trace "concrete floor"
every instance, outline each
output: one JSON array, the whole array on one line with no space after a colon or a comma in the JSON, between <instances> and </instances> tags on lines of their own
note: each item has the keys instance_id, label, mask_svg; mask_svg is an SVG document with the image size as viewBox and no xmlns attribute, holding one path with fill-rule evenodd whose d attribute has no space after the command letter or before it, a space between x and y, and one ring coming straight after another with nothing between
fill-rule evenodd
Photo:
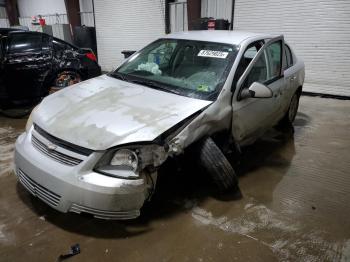
<instances>
[{"instance_id":1,"label":"concrete floor","mask_svg":"<svg viewBox=\"0 0 350 262\"><path fill-rule=\"evenodd\" d=\"M202 173L185 171L169 172L161 177L158 190L152 202L146 205L140 218L133 221L102 221L74 214L60 214L29 195L17 181L12 171L12 154L14 141L25 125L25 119L16 120L0 117L0 261L55 261L60 254L68 252L70 246L79 242L82 253L69 259L73 261L350 261L350 101L345 101L312 97L302 97L299 113L295 122L295 134L285 135L272 131L254 145L245 149L242 160L236 169L240 177L241 197L227 195L223 197L216 196L214 188L207 179L201 179Z\"/></svg>"}]
</instances>

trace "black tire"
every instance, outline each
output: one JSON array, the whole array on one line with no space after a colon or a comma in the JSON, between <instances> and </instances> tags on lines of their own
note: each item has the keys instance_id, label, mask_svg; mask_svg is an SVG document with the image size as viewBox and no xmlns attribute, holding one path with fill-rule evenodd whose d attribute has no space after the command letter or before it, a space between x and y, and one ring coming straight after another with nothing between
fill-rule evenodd
<instances>
[{"instance_id":1,"label":"black tire","mask_svg":"<svg viewBox=\"0 0 350 262\"><path fill-rule=\"evenodd\" d=\"M17 108L5 109L0 111L4 116L11 118L21 118L26 116L29 115L33 108L34 107L29 107L27 108Z\"/></svg>"},{"instance_id":2,"label":"black tire","mask_svg":"<svg viewBox=\"0 0 350 262\"><path fill-rule=\"evenodd\" d=\"M209 136L198 144L198 150L199 156L198 161L201 167L210 175L214 182L222 192L230 190L237 190L238 186L238 180L234 170L228 160L215 143Z\"/></svg>"},{"instance_id":3,"label":"black tire","mask_svg":"<svg viewBox=\"0 0 350 262\"><path fill-rule=\"evenodd\" d=\"M291 126L294 121L297 114L298 109L299 105L299 100L300 96L299 92L295 92L293 96L290 103L289 107L286 113L279 123L279 125L277 126L283 127L287 127Z\"/></svg>"}]
</instances>

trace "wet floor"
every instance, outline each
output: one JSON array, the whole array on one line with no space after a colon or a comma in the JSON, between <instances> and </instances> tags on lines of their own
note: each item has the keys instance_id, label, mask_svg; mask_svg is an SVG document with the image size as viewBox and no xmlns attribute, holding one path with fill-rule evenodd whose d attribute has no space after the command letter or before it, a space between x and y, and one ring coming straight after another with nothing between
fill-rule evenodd
<instances>
[{"instance_id":1,"label":"wet floor","mask_svg":"<svg viewBox=\"0 0 350 262\"><path fill-rule=\"evenodd\" d=\"M33 197L17 182L12 170L13 143L26 124L24 119L8 119L0 116L0 261L55 261L60 254L67 253L71 245L79 243L82 252L68 261L350 261L350 101L302 96L293 134L292 129L284 133L272 131L252 146L245 149L241 161L235 164L240 181L241 194L219 196L210 182L201 172L169 167L162 175L152 202L148 203L142 211L142 215L138 220L121 222L99 220L74 214L60 214Z\"/></svg>"}]
</instances>

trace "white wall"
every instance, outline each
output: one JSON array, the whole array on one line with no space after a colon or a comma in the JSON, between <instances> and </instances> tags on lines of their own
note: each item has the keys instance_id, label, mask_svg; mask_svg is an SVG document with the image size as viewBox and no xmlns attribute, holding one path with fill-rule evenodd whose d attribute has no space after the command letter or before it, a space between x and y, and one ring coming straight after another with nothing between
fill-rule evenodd
<instances>
[{"instance_id":1,"label":"white wall","mask_svg":"<svg viewBox=\"0 0 350 262\"><path fill-rule=\"evenodd\" d=\"M7 18L7 14L6 9L5 7L0 7L0 18Z\"/></svg>"},{"instance_id":2,"label":"white wall","mask_svg":"<svg viewBox=\"0 0 350 262\"><path fill-rule=\"evenodd\" d=\"M234 29L239 30L267 33L283 34L298 56L304 60L306 69L304 90L310 92L323 93L350 96L350 1L308 0L298 1L282 0L264 1L254 0L250 1L246 0L235 0Z\"/></svg>"},{"instance_id":3,"label":"white wall","mask_svg":"<svg viewBox=\"0 0 350 262\"><path fill-rule=\"evenodd\" d=\"M92 0L79 0L80 8L81 24L87 26L94 26L93 7L93 5Z\"/></svg>"},{"instance_id":4,"label":"white wall","mask_svg":"<svg viewBox=\"0 0 350 262\"><path fill-rule=\"evenodd\" d=\"M17 0L17 3L19 11L19 15L22 17L35 16L39 14L43 15L50 14L56 14L54 13L65 14L66 10L64 0Z\"/></svg>"},{"instance_id":5,"label":"white wall","mask_svg":"<svg viewBox=\"0 0 350 262\"><path fill-rule=\"evenodd\" d=\"M226 19L230 21L228 22L231 22L232 12L232 1L234 0L202 0L201 3L201 17L212 17L218 19Z\"/></svg>"},{"instance_id":6,"label":"white wall","mask_svg":"<svg viewBox=\"0 0 350 262\"><path fill-rule=\"evenodd\" d=\"M188 26L187 7L187 2L183 2L177 1L179 2L170 3L170 8L169 12L170 18L170 32L186 31L188 30Z\"/></svg>"},{"instance_id":7,"label":"white wall","mask_svg":"<svg viewBox=\"0 0 350 262\"><path fill-rule=\"evenodd\" d=\"M165 34L165 25L164 0L139 0L135 1L127 0L95 0L95 9L96 29L98 52L99 62L103 70L109 71L118 66L124 59L121 50L138 50L147 44L157 39Z\"/></svg>"},{"instance_id":8,"label":"white wall","mask_svg":"<svg viewBox=\"0 0 350 262\"><path fill-rule=\"evenodd\" d=\"M0 27L5 27L3 28L9 27L9 22L7 18L7 15L5 7L0 7Z\"/></svg>"},{"instance_id":9,"label":"white wall","mask_svg":"<svg viewBox=\"0 0 350 262\"><path fill-rule=\"evenodd\" d=\"M92 0L79 0L80 7L80 11L83 12L92 12L93 10L93 5Z\"/></svg>"},{"instance_id":10,"label":"white wall","mask_svg":"<svg viewBox=\"0 0 350 262\"><path fill-rule=\"evenodd\" d=\"M7 15L5 7L0 7L0 27L2 27L6 28L10 26L9 23L8 18L7 20Z\"/></svg>"}]
</instances>

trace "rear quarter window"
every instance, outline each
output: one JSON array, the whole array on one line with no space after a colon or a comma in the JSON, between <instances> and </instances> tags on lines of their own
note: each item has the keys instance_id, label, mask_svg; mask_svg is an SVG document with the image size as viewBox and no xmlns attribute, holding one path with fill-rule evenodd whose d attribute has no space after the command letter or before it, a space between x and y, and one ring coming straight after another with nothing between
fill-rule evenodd
<instances>
[{"instance_id":1,"label":"rear quarter window","mask_svg":"<svg viewBox=\"0 0 350 262\"><path fill-rule=\"evenodd\" d=\"M286 64L286 68L288 68L292 66L293 64L293 58L291 50L289 46L285 44L285 48Z\"/></svg>"}]
</instances>

